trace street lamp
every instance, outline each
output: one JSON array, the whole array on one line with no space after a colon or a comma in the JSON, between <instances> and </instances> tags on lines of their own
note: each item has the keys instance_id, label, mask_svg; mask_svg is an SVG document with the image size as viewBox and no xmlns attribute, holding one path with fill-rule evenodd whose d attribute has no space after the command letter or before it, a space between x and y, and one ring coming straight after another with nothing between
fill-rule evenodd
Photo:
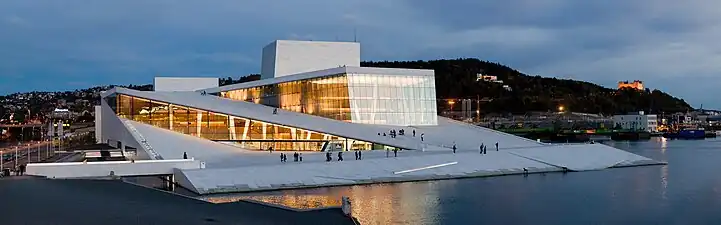
<instances>
[{"instance_id":1,"label":"street lamp","mask_svg":"<svg viewBox=\"0 0 721 225\"><path fill-rule=\"evenodd\" d=\"M453 111L453 106L455 103L455 101L453 100L448 100L448 103L450 107L450 110Z\"/></svg>"}]
</instances>

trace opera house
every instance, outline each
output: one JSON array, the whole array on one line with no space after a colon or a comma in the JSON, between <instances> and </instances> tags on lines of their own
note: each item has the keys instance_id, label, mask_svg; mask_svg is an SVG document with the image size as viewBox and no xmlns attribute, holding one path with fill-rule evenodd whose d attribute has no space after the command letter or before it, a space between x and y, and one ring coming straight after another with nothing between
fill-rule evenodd
<instances>
[{"instance_id":1,"label":"opera house","mask_svg":"<svg viewBox=\"0 0 721 225\"><path fill-rule=\"evenodd\" d=\"M219 87L217 78L184 78L156 77L154 91L139 91L116 87L102 94L101 106L96 107L97 140L124 149L131 147L137 149L133 160L181 160L186 154L191 160L202 161L202 167L190 169L175 168L174 180L183 186L199 194L340 185L512 174L524 171L547 172L567 170L578 171L659 163L650 159L600 144L554 145L534 141L442 117L437 115L434 70L360 67L360 43L351 42L284 41L280 39L262 49L261 80ZM280 162L280 152L289 155L301 152L304 161ZM363 159L353 158L356 151L362 151ZM346 152L344 162L338 162L340 152ZM333 162L327 162L325 155L332 152ZM486 154L481 154L480 145L488 146ZM399 150L395 158L393 150Z\"/></svg>"}]
</instances>

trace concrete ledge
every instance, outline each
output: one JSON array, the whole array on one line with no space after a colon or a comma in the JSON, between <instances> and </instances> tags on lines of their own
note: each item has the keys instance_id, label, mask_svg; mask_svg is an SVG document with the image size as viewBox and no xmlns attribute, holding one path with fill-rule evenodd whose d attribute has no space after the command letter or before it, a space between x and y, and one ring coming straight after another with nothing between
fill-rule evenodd
<instances>
[{"instance_id":1,"label":"concrete ledge","mask_svg":"<svg viewBox=\"0 0 721 225\"><path fill-rule=\"evenodd\" d=\"M392 183L409 182L438 180L459 179L485 177L489 177L515 175L519 175L523 174L523 170L502 169L495 171L479 171L457 175L416 175L392 177L380 177L371 179L355 180L347 183L335 182L320 184L308 184L294 183L294 185L272 185L268 187L248 188L241 188L237 187L231 188L225 188L199 189L197 193L203 195L212 194L235 193L255 192L268 191L325 187L346 186L370 184ZM644 161L636 162L632 165L615 166L611 168L616 168L640 166L665 165L668 163L649 160L651 161ZM565 172L560 168L529 168L529 174L550 173ZM566 171L570 173L575 171Z\"/></svg>"},{"instance_id":2,"label":"concrete ledge","mask_svg":"<svg viewBox=\"0 0 721 225\"><path fill-rule=\"evenodd\" d=\"M177 160L139 160L134 162L128 161L87 162L48 163L32 163L27 165L27 175L41 176L51 178L84 178L109 176L111 172L116 176L141 176L164 175L173 174L174 169L197 169L201 168L201 162L190 159L181 159Z\"/></svg>"}]
</instances>

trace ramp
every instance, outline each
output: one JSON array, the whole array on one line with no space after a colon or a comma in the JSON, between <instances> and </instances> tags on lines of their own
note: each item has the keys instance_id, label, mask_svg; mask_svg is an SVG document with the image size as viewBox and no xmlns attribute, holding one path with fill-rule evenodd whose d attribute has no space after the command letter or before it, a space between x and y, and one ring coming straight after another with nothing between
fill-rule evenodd
<instances>
[{"instance_id":1,"label":"ramp","mask_svg":"<svg viewBox=\"0 0 721 225\"><path fill-rule=\"evenodd\" d=\"M627 165L636 162L651 162L651 159L608 146L601 144L574 144L570 145L554 145L546 147L517 149L504 150L511 154L536 161L562 168L564 167L573 171L579 171L600 170L620 165Z\"/></svg>"}]
</instances>

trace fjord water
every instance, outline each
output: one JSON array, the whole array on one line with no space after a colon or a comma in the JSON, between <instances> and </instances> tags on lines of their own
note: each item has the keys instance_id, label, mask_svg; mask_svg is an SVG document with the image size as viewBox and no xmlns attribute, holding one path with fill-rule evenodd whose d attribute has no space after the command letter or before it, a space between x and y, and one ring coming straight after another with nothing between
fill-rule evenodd
<instances>
[{"instance_id":1,"label":"fjord water","mask_svg":"<svg viewBox=\"0 0 721 225\"><path fill-rule=\"evenodd\" d=\"M213 202L224 202L247 198L302 208L308 208L339 205L341 196L350 196L353 214L364 224L584 224L721 224L721 139L691 140L669 140L662 138L654 138L649 141L631 142L610 142L606 144L660 161L667 161L669 165L610 169L601 171L539 174L532 174L526 177L520 175L480 178L339 187L281 191L245 194L202 197Z\"/></svg>"}]
</instances>

